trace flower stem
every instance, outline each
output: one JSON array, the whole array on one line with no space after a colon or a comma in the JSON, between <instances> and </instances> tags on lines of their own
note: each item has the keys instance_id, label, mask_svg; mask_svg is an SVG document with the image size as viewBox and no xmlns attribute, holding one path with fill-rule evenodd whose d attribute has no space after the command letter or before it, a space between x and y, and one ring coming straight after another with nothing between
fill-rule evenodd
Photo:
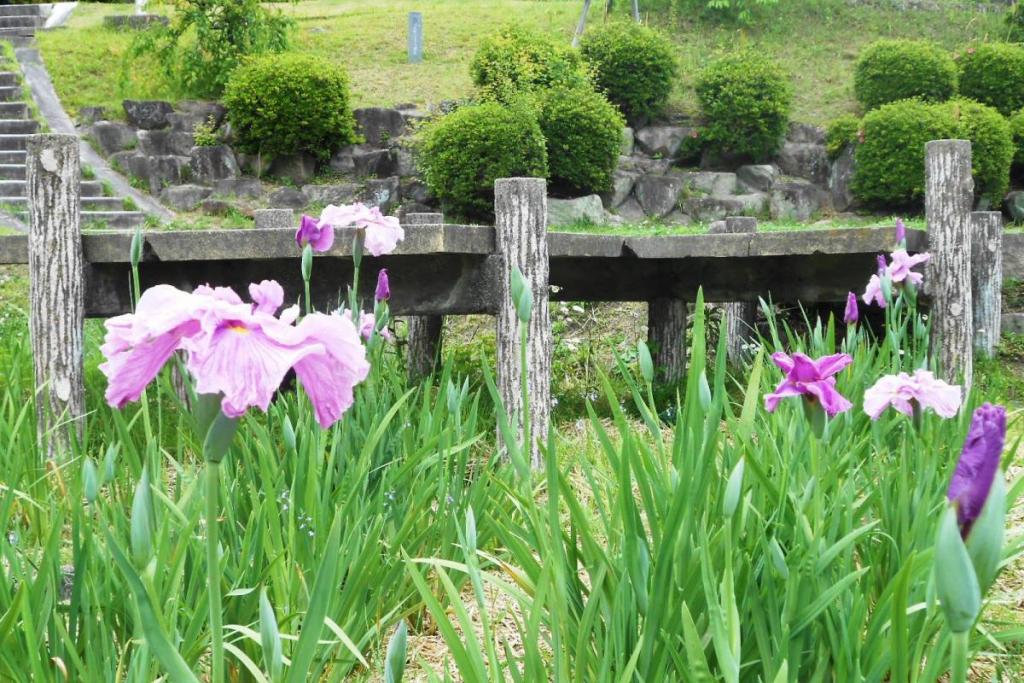
<instances>
[{"instance_id":1,"label":"flower stem","mask_svg":"<svg viewBox=\"0 0 1024 683\"><path fill-rule=\"evenodd\" d=\"M951 657L951 683L966 683L969 660L969 632L966 631L952 634Z\"/></svg>"},{"instance_id":2,"label":"flower stem","mask_svg":"<svg viewBox=\"0 0 1024 683\"><path fill-rule=\"evenodd\" d=\"M219 476L220 462L207 461L206 484L207 575L210 617L209 622L211 641L211 683L224 683L224 659L222 613L218 548L219 543L218 532L218 520Z\"/></svg>"}]
</instances>

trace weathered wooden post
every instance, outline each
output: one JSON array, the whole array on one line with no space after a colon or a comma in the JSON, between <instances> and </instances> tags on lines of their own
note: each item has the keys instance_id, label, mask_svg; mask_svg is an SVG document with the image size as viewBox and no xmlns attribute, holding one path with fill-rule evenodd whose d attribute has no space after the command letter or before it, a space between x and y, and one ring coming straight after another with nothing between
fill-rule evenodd
<instances>
[{"instance_id":1,"label":"weathered wooden post","mask_svg":"<svg viewBox=\"0 0 1024 683\"><path fill-rule=\"evenodd\" d=\"M546 180L539 178L506 178L495 181L495 228L497 253L503 256L496 289L498 293L497 330L497 377L499 392L514 428L521 427L524 410L522 388L524 373L529 404L528 418L533 442L528 450L534 468L543 466L539 444L547 439L550 422L550 399L552 339L549 311L549 265L546 220ZM521 341L517 314L510 292L512 273L517 266L521 271L533 295L532 315L527 328L526 367L521 367Z\"/></svg>"},{"instance_id":2,"label":"weathered wooden post","mask_svg":"<svg viewBox=\"0 0 1024 683\"><path fill-rule=\"evenodd\" d=\"M422 13L414 11L409 13L408 20L407 54L409 63L418 63L422 62L423 56L423 20Z\"/></svg>"},{"instance_id":3,"label":"weathered wooden post","mask_svg":"<svg viewBox=\"0 0 1024 683\"><path fill-rule=\"evenodd\" d=\"M29 265L30 331L36 389L37 433L49 459L68 454L71 448L71 424L75 426L78 437L82 431L80 419L84 414L83 344L84 328L84 263L80 227L80 174L79 141L75 135L34 135L28 141L26 179L30 222L29 243Z\"/></svg>"},{"instance_id":4,"label":"weathered wooden post","mask_svg":"<svg viewBox=\"0 0 1024 683\"><path fill-rule=\"evenodd\" d=\"M407 368L410 381L419 381L430 375L440 355L444 322L444 316L438 315L406 316L407 326ZM409 213L403 219L404 225L443 226L443 213Z\"/></svg>"},{"instance_id":5,"label":"weathered wooden post","mask_svg":"<svg viewBox=\"0 0 1024 683\"><path fill-rule=\"evenodd\" d=\"M757 307L756 302L730 302L722 305L723 311L721 333L726 335L727 357L732 364L739 364L749 357L749 345L755 337L754 329ZM757 233L757 218L737 216L727 218L712 229L711 233L724 234Z\"/></svg>"},{"instance_id":6,"label":"weathered wooden post","mask_svg":"<svg viewBox=\"0 0 1024 683\"><path fill-rule=\"evenodd\" d=\"M971 172L971 143L965 140L939 140L925 143L925 212L931 257L927 265L926 288L931 297L931 345L933 354L938 358L939 372L944 379L952 383L961 383L965 391L969 391L973 377L973 321L971 268L972 250L971 229L972 225L973 183Z\"/></svg>"},{"instance_id":7,"label":"weathered wooden post","mask_svg":"<svg viewBox=\"0 0 1024 683\"><path fill-rule=\"evenodd\" d=\"M648 345L651 351L657 379L668 384L675 384L681 381L685 375L686 359L687 302L681 299L671 298L659 298L648 302Z\"/></svg>"},{"instance_id":8,"label":"weathered wooden post","mask_svg":"<svg viewBox=\"0 0 1024 683\"><path fill-rule=\"evenodd\" d=\"M1001 212L973 212L971 216L971 263L973 322L973 339L975 352L986 358L992 357L999 342L1001 330L1001 309L1003 224Z\"/></svg>"}]
</instances>

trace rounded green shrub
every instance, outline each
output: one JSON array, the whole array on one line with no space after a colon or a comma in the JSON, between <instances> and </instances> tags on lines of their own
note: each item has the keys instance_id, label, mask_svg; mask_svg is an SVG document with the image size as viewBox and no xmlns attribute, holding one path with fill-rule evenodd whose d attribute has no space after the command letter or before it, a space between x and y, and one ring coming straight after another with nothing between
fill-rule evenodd
<instances>
[{"instance_id":1,"label":"rounded green shrub","mask_svg":"<svg viewBox=\"0 0 1024 683\"><path fill-rule=\"evenodd\" d=\"M1008 189L1010 170L1015 150L1009 122L995 108L976 102L964 99L956 99L945 105L957 127L956 137L969 140L972 145L972 172L975 182L975 194L989 198L998 207Z\"/></svg>"},{"instance_id":2,"label":"rounded green shrub","mask_svg":"<svg viewBox=\"0 0 1024 683\"><path fill-rule=\"evenodd\" d=\"M1014 162L1018 164L1024 164L1024 108L1011 115L1008 121L1015 149Z\"/></svg>"},{"instance_id":3,"label":"rounded green shrub","mask_svg":"<svg viewBox=\"0 0 1024 683\"><path fill-rule=\"evenodd\" d=\"M539 100L539 124L545 137L550 179L556 191L587 194L603 192L610 189L622 142L623 118L616 108L602 95L589 88L554 89L543 92Z\"/></svg>"},{"instance_id":4,"label":"rounded green shrub","mask_svg":"<svg viewBox=\"0 0 1024 683\"><path fill-rule=\"evenodd\" d=\"M355 124L350 107L349 80L344 70L336 64L314 56L295 54L276 54L251 58L231 74L223 99L239 150L244 152L266 154L272 156L308 152L322 159L328 158L335 149L356 141Z\"/></svg>"},{"instance_id":5,"label":"rounded green shrub","mask_svg":"<svg viewBox=\"0 0 1024 683\"><path fill-rule=\"evenodd\" d=\"M862 121L863 141L857 148L853 193L866 204L898 207L914 203L922 198L924 190L924 145L932 140L953 138L956 133L956 126L947 108L912 99L886 104L868 113Z\"/></svg>"},{"instance_id":6,"label":"rounded green shrub","mask_svg":"<svg viewBox=\"0 0 1024 683\"><path fill-rule=\"evenodd\" d=\"M952 57L934 43L922 41L884 39L874 42L862 51L855 66L854 89L857 100L869 111L887 103L910 98L918 98L925 101L942 102L955 95L957 82L957 67Z\"/></svg>"},{"instance_id":7,"label":"rounded green shrub","mask_svg":"<svg viewBox=\"0 0 1024 683\"><path fill-rule=\"evenodd\" d=\"M969 48L958 58L960 91L961 96L994 107L1007 116L1024 106L1024 46L1010 43L990 43Z\"/></svg>"},{"instance_id":8,"label":"rounded green shrub","mask_svg":"<svg viewBox=\"0 0 1024 683\"><path fill-rule=\"evenodd\" d=\"M696 92L706 124L705 139L709 146L725 154L752 157L756 159L767 157L777 149L786 131L792 100L792 87L787 76L774 62L750 50L722 58L710 64L700 75L696 84Z\"/></svg>"},{"instance_id":9,"label":"rounded green shrub","mask_svg":"<svg viewBox=\"0 0 1024 683\"><path fill-rule=\"evenodd\" d=\"M546 37L519 26L510 25L483 39L470 64L470 71L473 82L480 90L482 97L508 103L527 92L554 86L572 87L589 83L589 75L585 69L579 52L568 46L561 45Z\"/></svg>"},{"instance_id":10,"label":"rounded green shrub","mask_svg":"<svg viewBox=\"0 0 1024 683\"><path fill-rule=\"evenodd\" d=\"M836 159L848 145L858 141L861 122L859 118L850 114L846 114L837 118L828 125L826 133L826 148L829 158Z\"/></svg>"},{"instance_id":11,"label":"rounded green shrub","mask_svg":"<svg viewBox=\"0 0 1024 683\"><path fill-rule=\"evenodd\" d=\"M426 184L447 210L469 217L493 219L494 181L503 177L547 177L547 161L545 140L535 116L530 108L520 105L507 106L494 102L462 107L425 126L421 131L417 147L418 162Z\"/></svg>"},{"instance_id":12,"label":"rounded green shrub","mask_svg":"<svg viewBox=\"0 0 1024 683\"><path fill-rule=\"evenodd\" d=\"M581 43L581 54L592 70L596 84L630 121L657 114L666 104L677 70L671 42L656 30L631 22L615 22L587 31Z\"/></svg>"}]
</instances>

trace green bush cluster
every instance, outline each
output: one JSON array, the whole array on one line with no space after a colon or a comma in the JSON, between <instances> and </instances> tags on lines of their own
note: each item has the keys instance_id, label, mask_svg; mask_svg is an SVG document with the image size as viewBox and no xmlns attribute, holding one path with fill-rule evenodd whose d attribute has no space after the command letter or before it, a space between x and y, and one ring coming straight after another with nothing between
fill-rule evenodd
<instances>
[{"instance_id":1,"label":"green bush cluster","mask_svg":"<svg viewBox=\"0 0 1024 683\"><path fill-rule=\"evenodd\" d=\"M724 57L710 64L699 77L696 84L696 92L706 124L705 139L710 146L725 154L750 157L758 159L771 155L778 147L787 128L792 99L792 87L788 77L776 63L756 52L749 50Z\"/></svg>"},{"instance_id":2,"label":"green bush cluster","mask_svg":"<svg viewBox=\"0 0 1024 683\"><path fill-rule=\"evenodd\" d=\"M355 122L350 108L349 79L343 68L322 58L298 54L281 54L252 58L233 72L223 99L238 146L243 152L277 155L309 152L324 160L337 148L356 141Z\"/></svg>"},{"instance_id":3,"label":"green bush cluster","mask_svg":"<svg viewBox=\"0 0 1024 683\"><path fill-rule=\"evenodd\" d=\"M592 70L596 84L631 122L659 113L667 102L677 70L671 42L656 30L631 22L615 22L587 31L581 43L581 54Z\"/></svg>"},{"instance_id":4,"label":"green bush cluster","mask_svg":"<svg viewBox=\"0 0 1024 683\"><path fill-rule=\"evenodd\" d=\"M874 109L888 103L910 98L939 102L947 100L955 94L957 85L957 67L951 56L935 44L923 41L885 39L877 41L863 50L855 66L854 89L856 97L866 110Z\"/></svg>"},{"instance_id":5,"label":"green bush cluster","mask_svg":"<svg viewBox=\"0 0 1024 683\"><path fill-rule=\"evenodd\" d=\"M858 141L860 127L861 123L859 118L850 114L846 114L836 119L829 124L826 131L826 150L830 158L834 159L838 157L847 146Z\"/></svg>"},{"instance_id":6,"label":"green bush cluster","mask_svg":"<svg viewBox=\"0 0 1024 683\"><path fill-rule=\"evenodd\" d=\"M1024 109L1020 109L1009 117L1008 121L1015 150L1014 158L1014 162L1018 164L1024 164Z\"/></svg>"},{"instance_id":7,"label":"green bush cluster","mask_svg":"<svg viewBox=\"0 0 1024 683\"><path fill-rule=\"evenodd\" d=\"M579 53L568 46L559 45L547 37L519 26L510 25L483 39L470 64L471 77L484 99L492 99L507 103L516 99L523 93L554 86L573 87L589 83L590 79Z\"/></svg>"},{"instance_id":8,"label":"green bush cluster","mask_svg":"<svg viewBox=\"0 0 1024 683\"><path fill-rule=\"evenodd\" d=\"M974 176L976 193L998 203L1007 189L1014 146L1009 123L995 109L973 101L958 99L938 104L912 99L887 104L868 113L861 123L863 139L856 152L856 169L853 185L855 195L868 204L895 207L910 205L920 201L924 192L924 150L927 141L960 137L972 142L972 172Z\"/></svg>"},{"instance_id":9,"label":"green bush cluster","mask_svg":"<svg viewBox=\"0 0 1024 683\"><path fill-rule=\"evenodd\" d=\"M546 142L550 178L556 190L580 193L600 192L610 188L621 146L624 122L620 113L604 96L590 88L579 87L570 89L551 88L544 92L539 101L539 123Z\"/></svg>"},{"instance_id":10,"label":"green bush cluster","mask_svg":"<svg viewBox=\"0 0 1024 683\"><path fill-rule=\"evenodd\" d=\"M1024 46L1010 43L986 43L968 49L958 58L960 95L996 108L1003 114L1007 116L1024 106Z\"/></svg>"},{"instance_id":11,"label":"green bush cluster","mask_svg":"<svg viewBox=\"0 0 1024 683\"><path fill-rule=\"evenodd\" d=\"M427 126L421 132L418 147L419 163L426 183L447 211L471 217L493 218L493 185L497 178L521 176L546 177L548 169L545 138L532 108L523 103L506 106L496 102L484 103L462 107Z\"/></svg>"}]
</instances>

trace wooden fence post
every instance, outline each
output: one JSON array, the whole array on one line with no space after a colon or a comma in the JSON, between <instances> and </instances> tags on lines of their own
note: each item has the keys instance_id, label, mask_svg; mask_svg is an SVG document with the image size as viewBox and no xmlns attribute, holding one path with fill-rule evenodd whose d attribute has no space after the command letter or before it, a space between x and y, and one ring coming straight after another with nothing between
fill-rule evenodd
<instances>
[{"instance_id":1,"label":"wooden fence post","mask_svg":"<svg viewBox=\"0 0 1024 683\"><path fill-rule=\"evenodd\" d=\"M49 459L69 455L72 443L71 424L80 438L82 431L81 418L84 414L84 380L83 357L84 318L84 263L80 227L80 174L79 141L75 135L36 135L29 138L27 150L26 190L30 221L29 241L29 266L30 332L36 388L37 433Z\"/></svg>"},{"instance_id":2,"label":"wooden fence post","mask_svg":"<svg viewBox=\"0 0 1024 683\"><path fill-rule=\"evenodd\" d=\"M497 377L499 392L514 428L521 426L523 412L522 382L524 372L529 403L529 420L532 442L528 450L532 465L537 468L543 466L539 444L547 439L550 422L552 336L549 313L549 268L546 219L546 180L538 178L506 178L495 181L495 228L497 253L503 256L496 289L498 293L497 332ZM521 343L518 318L510 293L510 284L513 271L518 266L533 294L533 310L528 326L526 349L526 368L520 366Z\"/></svg>"},{"instance_id":3,"label":"wooden fence post","mask_svg":"<svg viewBox=\"0 0 1024 683\"><path fill-rule=\"evenodd\" d=\"M992 358L1000 340L1001 310L1003 225L1001 212L976 212L971 214L971 263L973 322L973 340L975 352L986 358Z\"/></svg>"},{"instance_id":4,"label":"wooden fence post","mask_svg":"<svg viewBox=\"0 0 1024 683\"><path fill-rule=\"evenodd\" d=\"M933 354L938 358L939 372L946 381L962 384L965 394L971 387L973 376L973 321L971 268L972 250L971 229L972 225L973 183L971 172L971 142L964 140L938 140L925 143L925 212L931 257L927 265L926 287L931 297L931 345Z\"/></svg>"},{"instance_id":5,"label":"wooden fence post","mask_svg":"<svg viewBox=\"0 0 1024 683\"><path fill-rule=\"evenodd\" d=\"M720 333L726 335L727 359L734 364L740 364L750 356L749 345L755 337L754 330L757 307L756 302L730 302L722 305L723 313ZM711 233L722 234L744 234L757 232L757 218L737 216L727 218L712 229Z\"/></svg>"},{"instance_id":6,"label":"wooden fence post","mask_svg":"<svg viewBox=\"0 0 1024 683\"><path fill-rule=\"evenodd\" d=\"M686 367L686 356L687 302L681 299L669 298L659 298L648 302L648 344L651 350L657 379L668 384L676 384L684 378Z\"/></svg>"},{"instance_id":7,"label":"wooden fence post","mask_svg":"<svg viewBox=\"0 0 1024 683\"><path fill-rule=\"evenodd\" d=\"M418 316L406 316L407 326L407 368L410 382L418 382L431 374L440 356L444 323L444 315L420 315ZM443 213L408 213L402 221L405 225L443 226Z\"/></svg>"}]
</instances>

